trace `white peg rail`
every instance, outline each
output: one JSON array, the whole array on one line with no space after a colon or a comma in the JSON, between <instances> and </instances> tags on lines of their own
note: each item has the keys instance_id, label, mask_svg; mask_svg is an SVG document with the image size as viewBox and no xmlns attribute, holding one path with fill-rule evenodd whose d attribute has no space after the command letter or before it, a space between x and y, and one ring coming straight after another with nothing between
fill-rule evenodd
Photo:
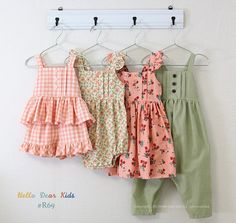
<instances>
[{"instance_id":1,"label":"white peg rail","mask_svg":"<svg viewBox=\"0 0 236 223\"><path fill-rule=\"evenodd\" d=\"M58 29L62 28L65 29L90 29L94 24L94 17L97 17L97 23L98 28L105 29L129 29L133 24L133 17L137 17L136 24L136 28L149 29L167 29L169 28L180 29L184 28L184 10L180 9L176 10L167 10L161 9L156 10L155 9L151 10L60 10L50 10L48 14L48 28L51 29L55 28ZM56 22L55 18L59 18L58 25L59 26L55 27ZM175 25L172 24L172 17L175 17Z\"/></svg>"}]
</instances>

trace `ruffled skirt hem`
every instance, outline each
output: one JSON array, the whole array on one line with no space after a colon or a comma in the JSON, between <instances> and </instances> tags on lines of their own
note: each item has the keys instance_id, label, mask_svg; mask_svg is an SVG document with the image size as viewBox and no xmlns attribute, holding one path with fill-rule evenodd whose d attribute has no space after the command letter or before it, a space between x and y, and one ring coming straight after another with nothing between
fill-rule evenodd
<instances>
[{"instance_id":1,"label":"ruffled skirt hem","mask_svg":"<svg viewBox=\"0 0 236 223\"><path fill-rule=\"evenodd\" d=\"M96 169L113 168L115 165L117 160L120 156L128 153L127 149L127 144L125 143L122 145L117 147L115 151L113 152L108 152L107 155L99 156L97 154L99 151L99 149L94 149L93 151L89 151L87 154L83 155L84 166L89 169Z\"/></svg>"},{"instance_id":2,"label":"ruffled skirt hem","mask_svg":"<svg viewBox=\"0 0 236 223\"><path fill-rule=\"evenodd\" d=\"M87 126L91 126L95 121L94 117L90 113L86 104L82 98L78 97L39 97L33 96L28 102L26 106L21 119L21 123L25 125L39 124L42 125L46 124L57 125L61 124L68 125L79 125L84 122L87 122Z\"/></svg>"},{"instance_id":3,"label":"ruffled skirt hem","mask_svg":"<svg viewBox=\"0 0 236 223\"><path fill-rule=\"evenodd\" d=\"M114 167L112 168L107 168L106 171L109 177L110 176L115 176L128 179L130 178L135 179L156 179L167 178L171 178L176 176L176 171L174 167L172 171L171 172L170 170L171 174L169 173L165 174L161 173L158 173L154 175L144 174L140 174L140 171L132 171L122 172L116 170L118 169Z\"/></svg>"},{"instance_id":4,"label":"ruffled skirt hem","mask_svg":"<svg viewBox=\"0 0 236 223\"><path fill-rule=\"evenodd\" d=\"M64 159L70 157L81 156L79 155L85 154L89 151L93 150L91 143L89 142L83 143L85 142L81 142L70 144L62 145L56 144L58 143L47 145L38 145L25 142L21 145L20 150L22 151L36 156L45 157L55 157L60 159Z\"/></svg>"}]
</instances>

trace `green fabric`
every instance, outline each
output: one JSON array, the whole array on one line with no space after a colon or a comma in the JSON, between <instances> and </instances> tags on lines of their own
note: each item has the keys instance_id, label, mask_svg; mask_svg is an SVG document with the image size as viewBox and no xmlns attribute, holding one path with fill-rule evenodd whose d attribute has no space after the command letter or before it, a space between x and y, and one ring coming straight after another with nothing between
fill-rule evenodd
<instances>
[{"instance_id":1,"label":"green fabric","mask_svg":"<svg viewBox=\"0 0 236 223\"><path fill-rule=\"evenodd\" d=\"M191 54L188 64L187 69L183 71L168 71L164 65L160 70L156 70L156 76L162 85L163 92L162 99L166 109L167 115L171 125L171 129L175 147L177 176L171 179L175 185L182 198L184 204L188 213L191 218L202 218L212 216L211 197L210 161L208 140L202 115L197 97L192 71L192 66L194 62L195 55ZM136 179L133 186L132 210L134 215L148 215L155 214L157 211L160 195L160 191L166 179L158 179L148 180ZM176 92L172 92L174 88Z\"/></svg>"}]
</instances>

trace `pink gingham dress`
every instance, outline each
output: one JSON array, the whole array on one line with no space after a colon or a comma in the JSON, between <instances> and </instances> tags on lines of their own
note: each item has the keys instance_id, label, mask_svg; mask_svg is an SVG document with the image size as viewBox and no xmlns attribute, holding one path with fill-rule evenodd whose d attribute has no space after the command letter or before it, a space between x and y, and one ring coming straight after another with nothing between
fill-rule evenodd
<instances>
[{"instance_id":1,"label":"pink gingham dress","mask_svg":"<svg viewBox=\"0 0 236 223\"><path fill-rule=\"evenodd\" d=\"M21 147L22 151L27 152L34 155L46 157L51 157L55 156L61 159L87 153L88 151L92 150L92 145L89 138L87 127L93 123L94 119L90 113L84 100L82 99L78 81L74 68L74 63L76 56L75 52L71 49L68 62L65 66L60 66L50 67L46 66L41 56L37 56L37 60L39 68L36 84L33 95L28 102L24 111L21 121L26 126L27 130L24 142Z\"/></svg>"}]
</instances>

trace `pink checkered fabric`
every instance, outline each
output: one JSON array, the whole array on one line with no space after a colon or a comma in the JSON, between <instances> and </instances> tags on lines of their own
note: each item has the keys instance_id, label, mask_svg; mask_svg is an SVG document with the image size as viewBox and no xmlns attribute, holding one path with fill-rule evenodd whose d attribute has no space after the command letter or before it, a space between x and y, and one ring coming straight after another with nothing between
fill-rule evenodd
<instances>
[{"instance_id":1,"label":"pink checkered fabric","mask_svg":"<svg viewBox=\"0 0 236 223\"><path fill-rule=\"evenodd\" d=\"M47 67L44 62L42 57L38 55L37 60L39 67L36 85L32 96L26 106L22 117L21 122L26 125L27 130L24 142L21 147L21 150L36 155L50 157L54 156L62 158L84 154L93 149L89 139L87 126L90 126L94 120L81 96L78 80L73 66L77 55L72 51L70 51L69 61L65 66L59 67Z\"/></svg>"},{"instance_id":2,"label":"pink checkered fabric","mask_svg":"<svg viewBox=\"0 0 236 223\"><path fill-rule=\"evenodd\" d=\"M71 51L70 50L70 55L69 60L66 66L62 66L52 67L45 66L45 64L42 57L40 56L37 57L37 60L39 67L38 77L37 80L33 95L35 96L56 97L78 97L81 95L77 77L75 73L75 71L73 65L76 58L76 54Z\"/></svg>"},{"instance_id":3,"label":"pink checkered fabric","mask_svg":"<svg viewBox=\"0 0 236 223\"><path fill-rule=\"evenodd\" d=\"M51 157L55 156L61 159L68 157L78 156L79 155L84 154L91 150L92 146L88 136L88 133L86 123L82 123L81 125L74 125L76 126L70 125L52 125L48 124L44 125L38 125L36 124L31 126L27 126L27 131L25 136L25 140L21 147L21 151L27 152L34 155L45 157Z\"/></svg>"}]
</instances>

